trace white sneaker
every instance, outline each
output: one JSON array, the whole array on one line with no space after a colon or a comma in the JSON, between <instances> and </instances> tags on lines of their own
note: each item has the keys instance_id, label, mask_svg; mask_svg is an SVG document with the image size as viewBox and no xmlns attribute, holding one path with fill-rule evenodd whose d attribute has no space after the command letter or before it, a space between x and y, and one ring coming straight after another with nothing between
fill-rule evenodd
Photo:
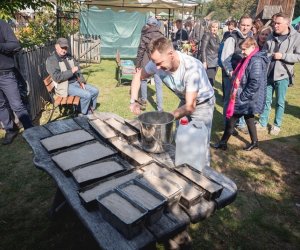
<instances>
[{"instance_id":1,"label":"white sneaker","mask_svg":"<svg viewBox=\"0 0 300 250\"><path fill-rule=\"evenodd\" d=\"M271 127L270 134L276 136L280 133L280 127L278 127L274 125L274 126Z\"/></svg>"},{"instance_id":2,"label":"white sneaker","mask_svg":"<svg viewBox=\"0 0 300 250\"><path fill-rule=\"evenodd\" d=\"M259 131L267 131L267 127L265 126L266 127L262 126L258 121L255 125L256 125L256 130Z\"/></svg>"}]
</instances>

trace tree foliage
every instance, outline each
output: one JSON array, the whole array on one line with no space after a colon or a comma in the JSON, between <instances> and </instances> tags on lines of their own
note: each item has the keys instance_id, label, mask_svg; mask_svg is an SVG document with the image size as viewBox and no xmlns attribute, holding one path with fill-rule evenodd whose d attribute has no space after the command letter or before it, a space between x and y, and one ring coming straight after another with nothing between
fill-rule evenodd
<instances>
[{"instance_id":1,"label":"tree foliage","mask_svg":"<svg viewBox=\"0 0 300 250\"><path fill-rule=\"evenodd\" d=\"M0 18L5 19L13 18L18 11L23 10L27 8L31 8L31 9L35 10L44 6L52 6L51 2L48 0L1 0L0 3Z\"/></svg>"},{"instance_id":2,"label":"tree foliage","mask_svg":"<svg viewBox=\"0 0 300 250\"><path fill-rule=\"evenodd\" d=\"M300 16L300 0L296 0L296 2L294 12L294 18L292 19L298 18L296 17Z\"/></svg>"},{"instance_id":3,"label":"tree foliage","mask_svg":"<svg viewBox=\"0 0 300 250\"><path fill-rule=\"evenodd\" d=\"M213 18L218 20L220 21L224 21L229 18L239 19L242 15L247 14L252 15L252 17L255 13L258 1L259 0L246 0L248 1L242 0L213 0L207 3L208 6L207 9L208 13L214 11L214 13Z\"/></svg>"}]
</instances>

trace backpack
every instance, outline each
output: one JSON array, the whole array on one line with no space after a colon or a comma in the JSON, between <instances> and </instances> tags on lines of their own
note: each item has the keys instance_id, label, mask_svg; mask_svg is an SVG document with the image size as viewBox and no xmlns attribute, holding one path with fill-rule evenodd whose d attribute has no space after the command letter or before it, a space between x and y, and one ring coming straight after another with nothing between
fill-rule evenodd
<instances>
[{"instance_id":1,"label":"backpack","mask_svg":"<svg viewBox=\"0 0 300 250\"><path fill-rule=\"evenodd\" d=\"M235 51L236 51L239 45L239 39L236 31L232 31L231 33L228 31L226 31L223 36L223 38L220 44L218 51L218 65L222 68L224 68L222 64L222 62L221 57L224 46L224 44L227 38L231 37L234 38L235 42Z\"/></svg>"},{"instance_id":2,"label":"backpack","mask_svg":"<svg viewBox=\"0 0 300 250\"><path fill-rule=\"evenodd\" d=\"M218 53L218 65L222 68L223 68L222 61L221 62L221 57L225 41L230 35L230 32L228 31L226 31L223 36L223 38L219 46Z\"/></svg>"}]
</instances>

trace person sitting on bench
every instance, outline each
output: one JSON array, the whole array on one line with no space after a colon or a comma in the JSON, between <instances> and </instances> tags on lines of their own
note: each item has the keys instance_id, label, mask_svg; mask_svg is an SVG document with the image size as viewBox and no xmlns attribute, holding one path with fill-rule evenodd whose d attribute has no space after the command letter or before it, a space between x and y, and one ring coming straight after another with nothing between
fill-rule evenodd
<instances>
[{"instance_id":1,"label":"person sitting on bench","mask_svg":"<svg viewBox=\"0 0 300 250\"><path fill-rule=\"evenodd\" d=\"M71 55L67 53L69 46L67 38L59 38L55 45L55 51L47 58L46 63L46 67L47 71L52 78L55 83L57 83L55 90L56 94L65 97L69 95L74 96L80 96L80 110L81 114L85 115L93 112L96 107L97 102L97 98L99 94L99 90L95 87L87 84L83 76L80 71L79 63L77 63Z\"/></svg>"}]
</instances>

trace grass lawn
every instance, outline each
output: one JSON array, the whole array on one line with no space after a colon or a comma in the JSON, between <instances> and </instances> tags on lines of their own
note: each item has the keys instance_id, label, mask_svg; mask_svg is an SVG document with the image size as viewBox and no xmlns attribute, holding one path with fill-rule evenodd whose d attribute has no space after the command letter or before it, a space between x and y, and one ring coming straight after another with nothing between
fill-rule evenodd
<instances>
[{"instance_id":1,"label":"grass lawn","mask_svg":"<svg viewBox=\"0 0 300 250\"><path fill-rule=\"evenodd\" d=\"M192 249L300 249L300 118L300 64L296 68L296 85L288 90L285 115L280 136L271 136L263 132L259 132L260 149L250 152L245 152L241 149L249 139L248 135L241 134L237 137L230 138L227 152L212 150L212 167L232 179L238 186L238 195L235 202L223 209L218 211L211 217L199 223L191 225L189 230L193 240ZM47 215L55 190L55 183L47 174L35 168L32 162L33 155L31 149L20 134L12 144L7 146L0 146L0 249L97 249L96 244L83 226L70 209L54 220L49 219ZM88 82L99 87L100 93L98 111L114 112L123 117L128 118L135 117L129 111L129 85L116 86L115 71L116 67L115 60L104 60L99 64L90 66L84 69ZM222 133L222 108L220 78L218 73L215 89L217 101L214 117L214 124L212 134L212 142L218 141ZM164 111L172 111L178 104L178 99L164 86ZM148 111L153 110L155 106L155 95L154 86L149 85L148 92L149 98ZM0 139L4 137L4 132L0 130ZM42 125L45 121L45 114L40 121ZM158 249L163 249L163 245L157 244ZM271 122L274 116L274 110L272 110Z\"/></svg>"}]
</instances>

